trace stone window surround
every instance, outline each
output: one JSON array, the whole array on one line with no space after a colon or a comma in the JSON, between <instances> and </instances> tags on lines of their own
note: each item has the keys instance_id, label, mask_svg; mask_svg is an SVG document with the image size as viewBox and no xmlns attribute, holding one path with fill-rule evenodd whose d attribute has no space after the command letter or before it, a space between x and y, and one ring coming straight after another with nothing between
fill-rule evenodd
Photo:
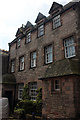
<instances>
[{"instance_id":1,"label":"stone window surround","mask_svg":"<svg viewBox=\"0 0 80 120\"><path fill-rule=\"evenodd\" d=\"M23 64L23 68L21 70L21 68L20 64L21 66L20 61L23 57L24 59L24 55L23 55L19 57L19 71L23 71L25 68L25 58L22 63Z\"/></svg>"},{"instance_id":2,"label":"stone window surround","mask_svg":"<svg viewBox=\"0 0 80 120\"><path fill-rule=\"evenodd\" d=\"M26 34L25 42L26 44L31 42L31 32L29 30Z\"/></svg>"},{"instance_id":3,"label":"stone window surround","mask_svg":"<svg viewBox=\"0 0 80 120\"><path fill-rule=\"evenodd\" d=\"M58 93L62 92L61 91L61 79L57 78L58 79L51 79L51 94ZM59 85L58 83L59 89L57 89L55 88L56 84L54 83L58 80L59 81Z\"/></svg>"},{"instance_id":4,"label":"stone window surround","mask_svg":"<svg viewBox=\"0 0 80 120\"><path fill-rule=\"evenodd\" d=\"M44 64L46 65L52 63L53 61L53 43L52 43L50 44L49 44L45 46L44 47ZM47 62L46 64L46 58L45 49L50 46L51 46L52 46L52 61L51 62Z\"/></svg>"},{"instance_id":5,"label":"stone window surround","mask_svg":"<svg viewBox=\"0 0 80 120\"><path fill-rule=\"evenodd\" d=\"M22 98L22 94L24 86L24 83L19 83L18 86L18 100L21 100Z\"/></svg>"},{"instance_id":6,"label":"stone window surround","mask_svg":"<svg viewBox=\"0 0 80 120\"><path fill-rule=\"evenodd\" d=\"M58 15L54 17L52 21L52 26L53 30L61 26L61 15Z\"/></svg>"},{"instance_id":7,"label":"stone window surround","mask_svg":"<svg viewBox=\"0 0 80 120\"><path fill-rule=\"evenodd\" d=\"M11 62L11 73L14 73L15 71L15 59L12 59Z\"/></svg>"},{"instance_id":8,"label":"stone window surround","mask_svg":"<svg viewBox=\"0 0 80 120\"><path fill-rule=\"evenodd\" d=\"M31 98L32 101L35 101L37 96L37 91L36 93L37 89L37 82L35 80L34 82L30 82L28 83L29 87L29 94Z\"/></svg>"},{"instance_id":9,"label":"stone window surround","mask_svg":"<svg viewBox=\"0 0 80 120\"><path fill-rule=\"evenodd\" d=\"M35 50L31 52L30 53L30 68L36 68L37 66L37 51ZM33 54L36 53L36 57L34 58L33 59ZM34 64L36 65L32 65L32 64L32 62L36 62L34 63L33 64Z\"/></svg>"},{"instance_id":10,"label":"stone window surround","mask_svg":"<svg viewBox=\"0 0 80 120\"><path fill-rule=\"evenodd\" d=\"M75 38L76 40L74 33L70 35L69 35L63 39L64 52L64 53L65 56L63 57L67 58L71 58L76 56L76 43ZM67 56L66 55L66 49L68 46L65 46L65 40L67 40L72 37L73 37L73 41L74 43L69 46L75 46L74 47L75 51L75 55Z\"/></svg>"},{"instance_id":11,"label":"stone window surround","mask_svg":"<svg viewBox=\"0 0 80 120\"><path fill-rule=\"evenodd\" d=\"M37 33L37 37L40 37L44 35L45 33L45 27L44 23L40 23L38 24Z\"/></svg>"},{"instance_id":12,"label":"stone window surround","mask_svg":"<svg viewBox=\"0 0 80 120\"><path fill-rule=\"evenodd\" d=\"M19 48L21 45L21 39L19 37L16 44L16 48Z\"/></svg>"}]
</instances>

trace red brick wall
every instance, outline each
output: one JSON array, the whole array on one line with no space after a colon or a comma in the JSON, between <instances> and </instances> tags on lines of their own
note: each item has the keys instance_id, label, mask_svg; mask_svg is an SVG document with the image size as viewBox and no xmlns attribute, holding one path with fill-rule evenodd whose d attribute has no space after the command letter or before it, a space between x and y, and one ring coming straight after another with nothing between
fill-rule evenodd
<instances>
[{"instance_id":1,"label":"red brick wall","mask_svg":"<svg viewBox=\"0 0 80 120\"><path fill-rule=\"evenodd\" d=\"M24 84L25 84L32 81L37 81L38 83L38 87L42 87L43 89L43 115L48 115L48 117L75 117L76 113L75 111L74 100L74 92L76 89L76 88L74 89L73 77L65 77L60 78L61 82L62 90L59 94L53 93L52 95L51 90L51 80L47 81L43 81L43 84L42 81L38 80L38 78L42 78L48 66L44 64L44 48L46 45L53 44L53 62L63 59L64 59L64 52L63 43L63 39L68 37L72 35L74 35L75 40L76 44L75 43L76 49L76 57L75 57L77 60L78 52L79 34L77 30L77 18L78 18L75 10L71 9L67 10L69 11L64 12L61 16L61 18L62 26L54 30L52 30L52 21L49 21L49 22L45 24L45 35L41 36L42 37L37 38L37 30L33 31L32 34L32 39L30 43L26 44L25 43L25 39L24 37L21 41L21 45L20 47L16 49L16 43L12 44L10 48L10 61L15 58L16 60L15 72L14 74L16 78L16 82L19 83L24 82ZM35 50L37 51L37 67L33 69L30 68L30 53ZM19 69L19 57L21 56L24 55L25 59L25 70L20 72ZM79 108L76 109L79 110ZM77 102L77 97L76 100ZM79 93L78 94L79 96Z\"/></svg>"},{"instance_id":2,"label":"red brick wall","mask_svg":"<svg viewBox=\"0 0 80 120\"><path fill-rule=\"evenodd\" d=\"M80 106L80 101L79 103L80 97L80 84L78 80L80 79L80 77L72 76L66 76L64 77L59 77L52 79L43 80L43 106L42 113L43 111L43 116L45 116L49 118L74 118L78 116L80 114L78 113L80 110L79 111ZM58 91L51 92L51 80L55 80L58 79L60 80L60 91L56 92Z\"/></svg>"},{"instance_id":3,"label":"red brick wall","mask_svg":"<svg viewBox=\"0 0 80 120\"><path fill-rule=\"evenodd\" d=\"M68 10L70 11L63 13L65 14L62 14L61 18L62 22L62 26L54 30L52 30L52 21L51 21L47 23L46 22L45 29L45 35L39 38L37 38L37 31L32 32L32 39L30 43L29 44L25 44L25 39L24 37L21 41L21 45L17 50L16 47L16 43L12 44L10 48L10 61L15 58L16 58L16 64L15 73L14 73L16 77L16 81L19 83L19 82L23 82L25 83L29 81L39 81L38 78L43 76L43 75L45 71L48 66L49 65L44 65L44 48L47 44L48 45L52 43L53 45L53 57L54 61L58 61L59 60L64 59L64 54L63 43L63 39L68 36L74 34L72 33L76 33L76 20L75 11L72 10ZM30 52L34 51L35 49L37 52L37 67L34 69L30 69ZM19 70L19 57L21 56L24 55L25 59L25 70L21 72L17 71ZM40 85L41 87L41 84Z\"/></svg>"}]
</instances>

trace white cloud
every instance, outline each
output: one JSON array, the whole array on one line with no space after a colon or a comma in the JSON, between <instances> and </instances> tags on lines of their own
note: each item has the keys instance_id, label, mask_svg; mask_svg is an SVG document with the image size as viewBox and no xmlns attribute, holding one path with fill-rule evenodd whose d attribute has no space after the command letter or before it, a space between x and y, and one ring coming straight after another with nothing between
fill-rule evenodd
<instances>
[{"instance_id":1,"label":"white cloud","mask_svg":"<svg viewBox=\"0 0 80 120\"><path fill-rule=\"evenodd\" d=\"M34 24L36 19L39 12L41 12L45 15L47 16L50 8L54 0L39 0L41 1L35 0L0 0L0 48L3 49L7 49L8 51L8 43L12 41L15 37L16 32L19 27L21 27L22 24L26 24L28 20L29 21L32 22ZM69 2L71 0L66 0L66 3L65 0L55 0L55 2L57 2L61 4L65 4Z\"/></svg>"}]
</instances>

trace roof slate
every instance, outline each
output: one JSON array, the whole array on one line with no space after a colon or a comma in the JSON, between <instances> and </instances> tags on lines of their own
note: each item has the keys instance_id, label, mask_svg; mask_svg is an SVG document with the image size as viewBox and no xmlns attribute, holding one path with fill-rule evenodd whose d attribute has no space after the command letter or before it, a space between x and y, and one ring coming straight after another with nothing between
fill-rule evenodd
<instances>
[{"instance_id":1,"label":"roof slate","mask_svg":"<svg viewBox=\"0 0 80 120\"><path fill-rule=\"evenodd\" d=\"M34 25L30 24L32 23L28 21L25 27L26 29L32 27Z\"/></svg>"},{"instance_id":2,"label":"roof slate","mask_svg":"<svg viewBox=\"0 0 80 120\"><path fill-rule=\"evenodd\" d=\"M45 23L46 23L52 19L50 16L47 17L43 15L43 14L39 12L39 13L36 19L35 23L36 23L41 20L41 19L46 18L44 22ZM70 2L64 6L63 7L62 11L58 14L60 14L64 13L64 12L76 4L78 4L78 2ZM24 29L18 28L16 35L20 34L20 33L25 32L23 31L27 28L25 26L25 29L23 28ZM32 31L33 31L37 29L37 25L33 25L31 32ZM17 40L17 38L16 38L11 42L8 44L10 45L16 42ZM58 5L56 6L62 5L55 2L54 3ZM27 25L30 26L30 25L29 21ZM21 36L24 37L23 33ZM53 4L52 5L53 7ZM51 7L51 9L52 9L52 8ZM55 17L55 16L54 15L54 17ZM23 32L21 32L21 31L22 31Z\"/></svg>"},{"instance_id":3,"label":"roof slate","mask_svg":"<svg viewBox=\"0 0 80 120\"><path fill-rule=\"evenodd\" d=\"M64 7L62 5L56 2L53 2L53 3L49 11L49 15L50 14L56 9L60 7Z\"/></svg>"},{"instance_id":4,"label":"roof slate","mask_svg":"<svg viewBox=\"0 0 80 120\"><path fill-rule=\"evenodd\" d=\"M39 13L36 19L35 23L36 23L42 19L47 17L43 15L43 14L39 12Z\"/></svg>"},{"instance_id":5,"label":"roof slate","mask_svg":"<svg viewBox=\"0 0 80 120\"><path fill-rule=\"evenodd\" d=\"M63 59L64 60L57 61L52 64L51 63L44 74L45 75L41 78L39 79L44 79L52 77L55 77L67 75L74 75L72 74L80 75L80 62L75 60Z\"/></svg>"},{"instance_id":6,"label":"roof slate","mask_svg":"<svg viewBox=\"0 0 80 120\"><path fill-rule=\"evenodd\" d=\"M2 83L9 84L16 84L16 80L14 75L12 74L4 74L2 77Z\"/></svg>"}]
</instances>

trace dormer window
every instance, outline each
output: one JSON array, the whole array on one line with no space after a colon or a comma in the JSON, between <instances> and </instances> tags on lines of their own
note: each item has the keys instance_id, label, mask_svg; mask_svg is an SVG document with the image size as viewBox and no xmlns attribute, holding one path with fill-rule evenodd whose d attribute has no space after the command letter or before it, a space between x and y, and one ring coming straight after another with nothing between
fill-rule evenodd
<instances>
[{"instance_id":1,"label":"dormer window","mask_svg":"<svg viewBox=\"0 0 80 120\"><path fill-rule=\"evenodd\" d=\"M55 29L61 26L61 22L60 15L59 15L54 18L53 19L53 29Z\"/></svg>"},{"instance_id":2,"label":"dormer window","mask_svg":"<svg viewBox=\"0 0 80 120\"><path fill-rule=\"evenodd\" d=\"M38 37L42 36L43 34L44 36L44 25L40 25L38 28Z\"/></svg>"},{"instance_id":3,"label":"dormer window","mask_svg":"<svg viewBox=\"0 0 80 120\"><path fill-rule=\"evenodd\" d=\"M32 42L31 41L31 33L29 32L26 37L26 43Z\"/></svg>"},{"instance_id":4,"label":"dormer window","mask_svg":"<svg viewBox=\"0 0 80 120\"><path fill-rule=\"evenodd\" d=\"M17 44L17 48L21 46L20 45L21 39L18 39Z\"/></svg>"}]
</instances>

